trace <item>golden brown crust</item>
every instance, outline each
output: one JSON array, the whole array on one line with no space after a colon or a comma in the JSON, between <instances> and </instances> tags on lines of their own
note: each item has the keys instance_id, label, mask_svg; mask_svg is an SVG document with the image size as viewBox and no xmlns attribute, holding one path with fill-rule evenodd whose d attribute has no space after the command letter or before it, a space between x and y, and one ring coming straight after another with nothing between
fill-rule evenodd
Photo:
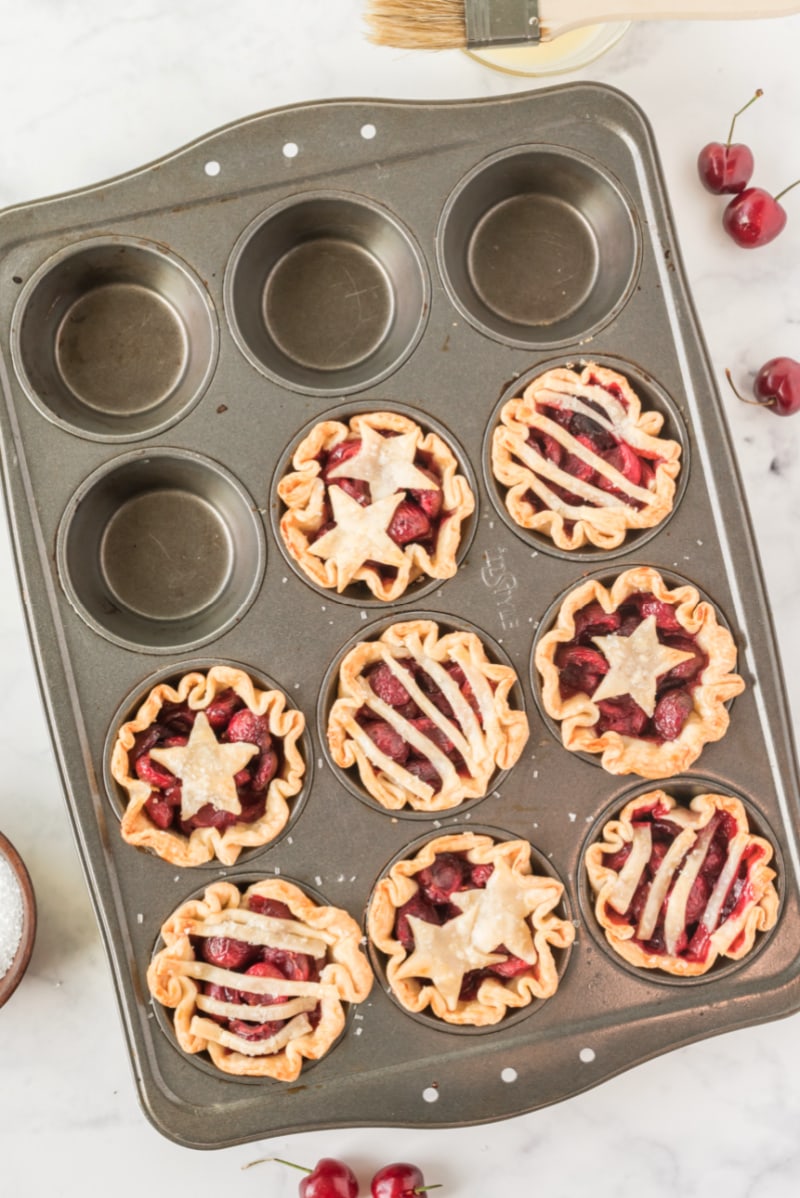
<instances>
[{"instance_id":1,"label":"golden brown crust","mask_svg":"<svg viewBox=\"0 0 800 1198\"><path fill-rule=\"evenodd\" d=\"M437 623L426 620L413 620L390 625L378 639L358 643L346 656L340 665L338 697L329 714L327 733L332 758L343 769L357 766L362 783L373 797L389 810L397 810L407 805L418 811L434 812L450 809L466 800L485 796L495 769L507 769L518 760L529 734L527 716L509 706L509 695L518 678L512 668L489 661L477 635L459 630L440 637ZM363 673L372 665L410 658L441 673L441 663L454 662L464 671L480 709L482 726L462 700L461 726L448 720L402 671L405 688L413 688L415 700L444 735L459 746L469 775L460 775L434 742L417 733L416 737L443 780L438 791L380 753L354 718L365 704L408 741L415 732L395 710L377 700ZM458 691L455 683L449 683L451 691Z\"/></svg>"},{"instance_id":2,"label":"golden brown crust","mask_svg":"<svg viewBox=\"0 0 800 1198\"><path fill-rule=\"evenodd\" d=\"M281 535L288 552L308 577L319 586L341 592L353 582L363 582L377 599L391 602L401 597L411 583L423 575L445 580L456 573L462 523L474 511L475 499L468 482L458 471L458 463L446 443L434 432L424 432L413 420L395 412L379 411L354 415L347 424L331 420L318 423L298 446L292 458L293 471L278 482L278 493L286 508L280 522ZM322 525L324 517L325 485L321 476L320 456L344 441L361 438L364 429L386 430L413 438L415 450L431 457L440 473L444 512L448 515L441 522L432 554L420 544L398 546L394 577L389 571L384 575L365 561L356 569L351 562L339 564L334 558L321 559L310 550L314 535Z\"/></svg>"},{"instance_id":3,"label":"golden brown crust","mask_svg":"<svg viewBox=\"0 0 800 1198\"><path fill-rule=\"evenodd\" d=\"M739 961L753 949L757 932L771 929L777 921L779 898L773 881L777 874L769 865L774 851L768 841L751 833L743 804L733 796L710 793L697 795L687 806L680 805L674 797L659 789L639 796L627 803L617 818L605 824L601 840L588 847L585 857L586 868L595 899L595 914L612 949L635 967L657 969L679 977L699 976L709 971L720 956ZM743 853L752 854L747 873L750 898L736 914L710 928L708 956L703 960L687 958L676 953L649 951L644 943L636 940L637 926L625 920L614 905L620 873L603 862L604 856L615 854L634 841L634 816L656 807L660 817L679 824L687 838L684 852L688 854L717 812L725 812L734 819L737 829L729 847L729 855L740 861ZM686 858L680 865L681 871L691 868L692 863ZM675 901L677 880L668 901Z\"/></svg>"},{"instance_id":4,"label":"golden brown crust","mask_svg":"<svg viewBox=\"0 0 800 1198\"><path fill-rule=\"evenodd\" d=\"M208 885L202 898L183 903L162 926L161 933L165 946L154 956L146 976L153 999L174 1010L173 1023L179 1046L190 1055L207 1051L215 1066L226 1073L291 1081L298 1077L304 1060L316 1060L325 1055L346 1024L343 1003L361 1003L369 994L373 979L370 966L360 947L361 929L348 913L335 907L317 905L298 887L277 877L254 883L243 893L232 883L218 882ZM220 1026L197 1011L198 979L191 974L197 962L190 937L199 921L239 912L242 925L258 928L266 918L248 909L247 901L253 893L287 904L296 920L317 934L327 947L318 985L307 983L298 988L311 992L312 999L319 1002L321 1017L316 1027L307 1030L270 1055L256 1055L257 1041L252 1055L227 1047L217 1040Z\"/></svg>"},{"instance_id":5,"label":"golden brown crust","mask_svg":"<svg viewBox=\"0 0 800 1198\"><path fill-rule=\"evenodd\" d=\"M568 368L551 369L530 382L521 396L513 398L504 405L492 441L492 468L496 479L508 488L505 499L508 511L518 526L550 537L560 549L574 550L589 544L608 550L620 546L630 530L650 528L662 522L672 510L676 478L679 472L681 448L676 441L658 436L664 419L656 410L642 411L640 401L626 376L589 362L580 374ZM579 443L564 427L539 410L542 403L559 407L576 401L602 406L604 426L634 449L655 460L655 474L648 487L633 485L608 462ZM582 458L613 487L638 503L637 507L602 487L576 480L545 459L526 443L532 427L557 440L565 452ZM586 502L573 505L550 488L553 482ZM527 497L532 492L546 506L538 512ZM627 407L606 389L613 386L621 392Z\"/></svg>"},{"instance_id":6,"label":"golden brown crust","mask_svg":"<svg viewBox=\"0 0 800 1198\"><path fill-rule=\"evenodd\" d=\"M183 676L175 686L165 682L152 689L134 717L119 728L111 758L111 774L128 796L121 822L122 837L130 844L151 850L170 863L183 867L203 864L216 858L226 865L234 864L243 848L267 845L283 829L291 813L287 800L301 791L306 766L299 750L299 740L306 724L301 711L288 707L282 691L260 691L246 672L231 666L214 666L205 673L196 670ZM282 766L269 784L264 815L252 823L235 823L221 830L213 827L194 829L188 837L174 831L159 829L149 817L145 805L151 791L150 786L136 777L132 770L129 755L137 734L155 722L164 703L186 702L193 710L204 711L217 695L228 688L233 689L251 711L267 718L270 735L280 738Z\"/></svg>"},{"instance_id":7,"label":"golden brown crust","mask_svg":"<svg viewBox=\"0 0 800 1198\"><path fill-rule=\"evenodd\" d=\"M470 833L441 835L425 844L415 856L396 863L375 887L368 911L367 926L369 939L388 958L386 969L388 983L401 1005L411 1012L431 1011L444 1021L458 1025L487 1026L499 1022L509 1010L526 1006L535 999L544 1000L556 992L560 976L551 949L565 949L573 943L575 933L573 924L553 912L563 897L563 885L553 878L534 875L531 870L530 845L525 841L515 840L496 842L489 836ZM535 954L530 971L513 978L487 977L481 983L475 998L448 1003L447 998L432 980L403 975L403 966L408 958L405 948L393 935L397 912L419 889L415 875L432 864L438 853L463 853L472 864L505 862L526 900Z\"/></svg>"},{"instance_id":8,"label":"golden brown crust","mask_svg":"<svg viewBox=\"0 0 800 1198\"><path fill-rule=\"evenodd\" d=\"M547 713L561 724L562 743L569 750L600 754L601 765L612 774L634 773L649 779L667 778L686 770L697 758L706 743L718 740L726 733L730 720L725 704L744 690L744 680L733 672L738 654L731 632L718 623L715 609L689 584L670 590L655 568L640 566L621 573L609 589L591 578L570 592L562 604L552 629L540 638L535 651L535 663L540 675L542 700ZM610 731L598 735L593 729L601 713L596 703L584 692L562 699L555 657L558 647L574 638L576 612L596 600L606 613L616 611L626 598L637 592L651 592L657 599L673 605L676 619L709 658L700 681L692 690L693 709L677 738L660 744Z\"/></svg>"}]
</instances>

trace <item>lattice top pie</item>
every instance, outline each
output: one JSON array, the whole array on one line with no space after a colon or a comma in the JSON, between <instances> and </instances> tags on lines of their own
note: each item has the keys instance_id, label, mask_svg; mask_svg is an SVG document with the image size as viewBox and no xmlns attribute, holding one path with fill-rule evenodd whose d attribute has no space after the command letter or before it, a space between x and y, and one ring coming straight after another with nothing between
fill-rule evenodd
<instances>
[{"instance_id":1,"label":"lattice top pie","mask_svg":"<svg viewBox=\"0 0 800 1198\"><path fill-rule=\"evenodd\" d=\"M631 800L616 819L604 825L602 839L586 851L586 867L595 898L595 913L613 950L633 965L684 977L705 974L720 956L738 960L752 950L757 932L773 927L777 919L778 895L773 883L775 872L769 865L774 851L767 840L750 833L744 805L732 796L709 793L696 796L686 807L659 789Z\"/></svg>"},{"instance_id":2,"label":"lattice top pie","mask_svg":"<svg viewBox=\"0 0 800 1198\"><path fill-rule=\"evenodd\" d=\"M588 543L606 550L619 547L630 530L652 528L671 513L681 450L678 442L658 436L664 417L654 410L642 411L641 403L626 377L611 370L589 363L580 374L566 367L550 370L531 381L520 396L505 403L492 442L492 466L495 477L508 488L505 499L509 513L518 525L550 537L559 548L572 551Z\"/></svg>"},{"instance_id":3,"label":"lattice top pie","mask_svg":"<svg viewBox=\"0 0 800 1198\"><path fill-rule=\"evenodd\" d=\"M174 1027L179 1046L190 1055L206 1051L214 1065L229 1074L271 1077L288 1082L298 1077L304 1060L323 1057L345 1027L344 1003L363 1002L372 987L372 971L360 947L361 929L348 913L335 907L317 905L298 886L278 878L257 882L243 892L228 881L208 885L202 898L181 905L160 929L165 946L154 957L147 973L149 989L157 1002L174 1010Z\"/></svg>"},{"instance_id":4,"label":"lattice top pie","mask_svg":"<svg viewBox=\"0 0 800 1198\"><path fill-rule=\"evenodd\" d=\"M243 670L229 666L215 666L205 673L196 670L183 676L174 686L167 682L154 686L134 717L120 727L111 755L111 774L129 796L120 826L125 841L151 850L177 866L195 866L217 858L225 864L234 864L243 848L265 845L284 828L291 812L287 801L301 790L306 767L297 744L306 724L301 711L287 707L286 697L278 690L262 691Z\"/></svg>"},{"instance_id":5,"label":"lattice top pie","mask_svg":"<svg viewBox=\"0 0 800 1198\"><path fill-rule=\"evenodd\" d=\"M541 677L542 701L549 715L560 722L562 742L570 750L600 754L602 766L613 774L635 773L647 778L669 777L688 768L707 743L722 738L730 721L725 703L744 690L744 680L733 671L738 653L731 633L718 622L714 608L689 584L670 590L658 572L650 567L635 567L617 577L610 589L590 578L565 598L552 629L540 637L534 658Z\"/></svg>"},{"instance_id":6,"label":"lattice top pie","mask_svg":"<svg viewBox=\"0 0 800 1198\"><path fill-rule=\"evenodd\" d=\"M333 759L343 770L355 766L366 789L383 806L393 811L408 805L418 811L440 811L485 794L495 770L508 768L519 758L529 733L525 713L509 707L509 693L517 680L512 668L490 661L479 638L472 632L456 631L441 635L437 623L424 619L392 624L378 639L359 643L345 656L340 667L338 696L329 715L327 734Z\"/></svg>"},{"instance_id":7,"label":"lattice top pie","mask_svg":"<svg viewBox=\"0 0 800 1198\"><path fill-rule=\"evenodd\" d=\"M450 449L436 433L423 431L413 420L395 412L374 412L352 416L348 424L331 420L318 423L299 445L292 459L293 470L278 483L278 493L286 508L280 522L281 535L289 553L307 575L320 586L342 592L355 583L364 583L376 598L387 601L398 599L420 575L444 580L455 574L463 521L474 510L474 496Z\"/></svg>"},{"instance_id":8,"label":"lattice top pie","mask_svg":"<svg viewBox=\"0 0 800 1198\"><path fill-rule=\"evenodd\" d=\"M480 1026L498 1023L508 1011L554 995L558 985L558 971L552 949L566 949L574 940L574 925L554 913L563 896L563 885L549 876L537 876L532 872L530 844L520 840L498 841L487 835L462 833L440 836L426 843L414 857L399 861L375 887L368 911L368 935L373 944L388 957L386 969L388 984L400 1003L411 1012L430 1011L448 1023Z\"/></svg>"}]
</instances>

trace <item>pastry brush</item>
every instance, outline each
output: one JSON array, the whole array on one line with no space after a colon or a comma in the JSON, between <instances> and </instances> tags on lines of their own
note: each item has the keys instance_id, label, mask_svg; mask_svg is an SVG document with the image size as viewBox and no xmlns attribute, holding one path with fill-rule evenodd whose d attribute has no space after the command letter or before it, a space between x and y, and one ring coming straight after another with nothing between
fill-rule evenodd
<instances>
[{"instance_id":1,"label":"pastry brush","mask_svg":"<svg viewBox=\"0 0 800 1198\"><path fill-rule=\"evenodd\" d=\"M370 40L380 44L409 49L471 48L531 44L551 40L573 28L612 21L754 18L785 16L800 11L800 0L769 0L761 6L753 0L585 0L367 0L366 20L370 30Z\"/></svg>"}]
</instances>

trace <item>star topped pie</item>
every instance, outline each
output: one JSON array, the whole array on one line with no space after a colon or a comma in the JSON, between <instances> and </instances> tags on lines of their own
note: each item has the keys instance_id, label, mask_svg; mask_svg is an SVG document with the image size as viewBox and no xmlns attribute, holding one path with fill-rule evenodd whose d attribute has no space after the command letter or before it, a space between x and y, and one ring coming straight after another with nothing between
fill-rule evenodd
<instances>
[{"instance_id":1,"label":"star topped pie","mask_svg":"<svg viewBox=\"0 0 800 1198\"><path fill-rule=\"evenodd\" d=\"M595 914L612 949L632 965L684 977L704 975L721 956L739 961L753 949L757 932L767 930L776 924L779 900L773 881L776 875L770 864L774 852L768 841L750 832L745 808L739 798L711 793L697 795L686 807L660 789L631 799L617 818L604 825L602 839L589 847L584 858L595 901Z\"/></svg>"},{"instance_id":2,"label":"star topped pie","mask_svg":"<svg viewBox=\"0 0 800 1198\"><path fill-rule=\"evenodd\" d=\"M658 572L650 567L637 567L620 574L609 589L591 578L566 596L553 627L540 638L535 651L535 663L541 677L541 700L549 716L560 722L562 743L570 750L599 754L602 766L613 774L635 773L647 778L668 778L686 769L697 759L705 744L722 738L729 725L726 703L744 690L744 680L733 672L737 656L734 638L718 621L714 608L689 584L670 590Z\"/></svg>"},{"instance_id":3,"label":"star topped pie","mask_svg":"<svg viewBox=\"0 0 800 1198\"><path fill-rule=\"evenodd\" d=\"M295 1081L305 1060L317 1060L326 1053L345 1027L345 1003L362 1002L369 994L373 979L369 963L360 948L361 928L347 912L335 907L317 905L295 884L276 878L257 882L243 891L227 881L208 885L202 898L184 902L160 928L164 946L152 959L146 979L154 1000L174 1011L173 1026L179 1046L188 1054L206 1053L214 1065L225 1073Z\"/></svg>"},{"instance_id":4,"label":"star topped pie","mask_svg":"<svg viewBox=\"0 0 800 1198\"><path fill-rule=\"evenodd\" d=\"M620 546L630 530L651 528L662 522L672 509L681 448L677 441L657 436L663 427L663 416L655 410L642 411L640 400L625 375L590 363L579 373L567 368L552 369L532 380L521 395L504 404L492 442L492 470L498 481L508 488L504 501L513 520L523 528L548 536L560 549L575 550L587 544L608 550Z\"/></svg>"},{"instance_id":5,"label":"star topped pie","mask_svg":"<svg viewBox=\"0 0 800 1198\"><path fill-rule=\"evenodd\" d=\"M397 862L377 884L370 901L367 918L368 937L386 958L387 983L402 1006L415 1013L429 1009L438 1017L451 1024L482 1026L498 1023L508 1011L554 995L560 978L552 949L566 949L574 940L574 925L554 912L563 897L563 885L553 878L532 873L530 844L521 840L495 841L491 836L463 833L438 836L424 845L414 857Z\"/></svg>"},{"instance_id":6,"label":"star topped pie","mask_svg":"<svg viewBox=\"0 0 800 1198\"><path fill-rule=\"evenodd\" d=\"M344 770L355 766L369 794L390 811L408 806L423 813L449 809L465 800L485 796L496 769L507 769L518 760L528 736L528 723L524 712L510 708L509 695L518 678L512 668L490 661L479 638L472 632L454 631L441 636L437 623L427 620L415 620L390 625L378 639L360 642L344 657L339 670L338 696L328 718L327 737L334 762Z\"/></svg>"},{"instance_id":7,"label":"star topped pie","mask_svg":"<svg viewBox=\"0 0 800 1198\"><path fill-rule=\"evenodd\" d=\"M318 585L341 593L361 583L378 599L390 601L400 598L411 583L422 576L445 580L455 574L463 522L474 510L474 496L450 449L436 433L423 431L413 420L395 412L373 412L354 415L347 424L331 420L318 423L299 445L292 459L293 470L278 483L278 493L286 508L279 525L286 549L308 577Z\"/></svg>"},{"instance_id":8,"label":"star topped pie","mask_svg":"<svg viewBox=\"0 0 800 1198\"><path fill-rule=\"evenodd\" d=\"M216 858L225 864L234 864L243 848L266 845L285 827L290 814L288 800L300 791L306 767L297 744L306 724L302 713L287 706L286 698L279 690L261 691L243 670L229 666L214 666L206 673L197 671L186 674L174 685L164 681L153 688L133 718L124 723L117 733L110 761L111 775L127 794L127 804L121 820L121 833L128 843L150 849L173 864L192 867Z\"/></svg>"}]
</instances>

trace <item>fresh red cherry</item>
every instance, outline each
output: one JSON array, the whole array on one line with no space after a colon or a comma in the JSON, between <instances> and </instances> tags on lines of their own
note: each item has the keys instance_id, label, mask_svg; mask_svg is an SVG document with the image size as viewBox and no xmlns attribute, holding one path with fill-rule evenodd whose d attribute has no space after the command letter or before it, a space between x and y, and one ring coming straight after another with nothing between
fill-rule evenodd
<instances>
[{"instance_id":1,"label":"fresh red cherry","mask_svg":"<svg viewBox=\"0 0 800 1198\"><path fill-rule=\"evenodd\" d=\"M747 188L734 197L725 208L722 220L724 228L737 244L745 248L755 248L769 243L779 235L787 223L787 214L779 202L780 198L800 182L796 181L774 196L760 187Z\"/></svg>"},{"instance_id":2,"label":"fresh red cherry","mask_svg":"<svg viewBox=\"0 0 800 1198\"><path fill-rule=\"evenodd\" d=\"M422 1172L417 1166L404 1162L397 1162L383 1167L372 1178L370 1191L373 1198L414 1198L436 1188L440 1188L438 1184L426 1186Z\"/></svg>"},{"instance_id":3,"label":"fresh red cherry","mask_svg":"<svg viewBox=\"0 0 800 1198\"><path fill-rule=\"evenodd\" d=\"M705 188L714 194L734 194L743 191L752 174L754 165L752 153L748 146L742 143L731 143L736 119L764 92L759 88L748 102L734 114L726 143L714 142L708 144L699 152L697 164L700 179Z\"/></svg>"},{"instance_id":4,"label":"fresh red cherry","mask_svg":"<svg viewBox=\"0 0 800 1198\"><path fill-rule=\"evenodd\" d=\"M345 1163L333 1158L322 1158L315 1167L300 1183L298 1191L300 1198L358 1198L358 1182L352 1170Z\"/></svg>"},{"instance_id":5,"label":"fresh red cherry","mask_svg":"<svg viewBox=\"0 0 800 1198\"><path fill-rule=\"evenodd\" d=\"M800 362L787 357L775 357L764 364L756 376L753 389L755 400L748 400L738 392L733 383L730 372L726 370L727 377L736 395L745 402L755 403L766 407L777 415L786 416L792 415L800 410Z\"/></svg>"},{"instance_id":6,"label":"fresh red cherry","mask_svg":"<svg viewBox=\"0 0 800 1198\"><path fill-rule=\"evenodd\" d=\"M301 1180L298 1190L299 1198L358 1198L358 1182L354 1174L347 1164L334 1158L323 1158L319 1160L313 1170L295 1163L277 1158L263 1158L248 1163L245 1168L270 1161L274 1161L305 1172L308 1175Z\"/></svg>"},{"instance_id":7,"label":"fresh red cherry","mask_svg":"<svg viewBox=\"0 0 800 1198\"><path fill-rule=\"evenodd\" d=\"M780 357L769 360L759 371L754 382L754 393L758 402L767 406L776 414L784 416L793 414L800 410L800 363L788 357Z\"/></svg>"}]
</instances>

